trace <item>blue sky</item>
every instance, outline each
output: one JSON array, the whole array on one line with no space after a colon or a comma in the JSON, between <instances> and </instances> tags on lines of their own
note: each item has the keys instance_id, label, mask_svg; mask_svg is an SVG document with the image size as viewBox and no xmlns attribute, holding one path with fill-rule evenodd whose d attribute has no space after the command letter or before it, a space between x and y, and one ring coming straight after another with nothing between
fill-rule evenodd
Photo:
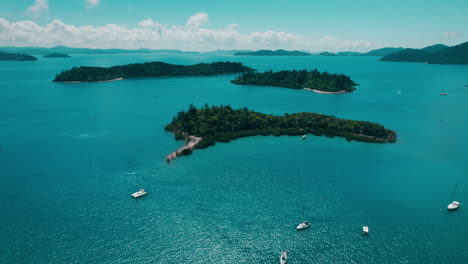
<instances>
[{"instance_id":1,"label":"blue sky","mask_svg":"<svg viewBox=\"0 0 468 264\"><path fill-rule=\"evenodd\" d=\"M193 1L173 0L169 1L147 0L1 0L0 5L0 46L53 46L59 44L74 46L110 48L177 48L188 50L281 48L320 51L356 50L361 51L387 46L421 47L438 43L453 45L468 41L468 0L437 1L433 0L387 1L355 0L351 1L339 0L318 1L314 0L248 0L226 1L201 0Z\"/></svg>"}]
</instances>

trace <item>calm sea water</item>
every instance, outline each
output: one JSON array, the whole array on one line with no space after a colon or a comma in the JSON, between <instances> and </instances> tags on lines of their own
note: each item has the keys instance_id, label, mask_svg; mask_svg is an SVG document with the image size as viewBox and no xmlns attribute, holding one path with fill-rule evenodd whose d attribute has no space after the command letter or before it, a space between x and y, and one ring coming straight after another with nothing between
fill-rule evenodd
<instances>
[{"instance_id":1,"label":"calm sea water","mask_svg":"<svg viewBox=\"0 0 468 264\"><path fill-rule=\"evenodd\" d=\"M41 59L35 62L0 62L0 263L278 263L279 253L287 248L290 252L290 263L465 263L468 256L468 152L468 87L468 66L434 65L378 62L376 57L241 57L189 54L173 55L76 55L69 59ZM397 144L370 144L346 141L342 139L310 136L304 141L299 137L279 137L263 136L244 138L197 151L168 165L163 158L182 144L162 129L178 111L186 109L190 103L200 106L204 104L227 104L272 114L315 112L346 118L378 122L398 132L399 138ZM207 77L153 78L94 84L59 84L51 82L56 73L74 66L106 66L156 60L184 64L222 60L241 61L252 68L277 70L312 68L350 75L361 86L351 94L329 95L272 87L235 86L228 82L236 75ZM304 204L304 218L312 221L312 227L304 232L295 232ZM444 209L451 201L457 183L456 197L462 204L458 211L449 213ZM145 187L150 193L141 200L131 200L130 193ZM371 233L367 238L361 235L363 225L369 225ZM448 96L438 95L443 90L448 91Z\"/></svg>"}]
</instances>

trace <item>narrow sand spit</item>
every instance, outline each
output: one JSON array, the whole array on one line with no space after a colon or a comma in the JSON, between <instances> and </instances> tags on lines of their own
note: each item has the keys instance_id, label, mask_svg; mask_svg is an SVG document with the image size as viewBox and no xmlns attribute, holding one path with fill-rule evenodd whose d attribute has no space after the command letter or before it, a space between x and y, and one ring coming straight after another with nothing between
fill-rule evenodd
<instances>
[{"instance_id":1,"label":"narrow sand spit","mask_svg":"<svg viewBox=\"0 0 468 264\"><path fill-rule=\"evenodd\" d=\"M58 82L61 83L99 83L106 82L119 81L124 79L122 78L115 78L115 79L100 81L91 82L75 81L68 81Z\"/></svg>"},{"instance_id":2,"label":"narrow sand spit","mask_svg":"<svg viewBox=\"0 0 468 264\"><path fill-rule=\"evenodd\" d=\"M182 152L182 151L186 149L190 149L193 150L193 149L202 139L201 137L189 136L188 135L185 145L180 148L177 150L166 156L166 161L170 162L172 160L176 158L177 158L177 154Z\"/></svg>"},{"instance_id":3,"label":"narrow sand spit","mask_svg":"<svg viewBox=\"0 0 468 264\"><path fill-rule=\"evenodd\" d=\"M321 91L316 89L306 88L305 87L302 89L307 90L317 93L322 94L337 94L350 93L344 90L342 90L335 92L331 92Z\"/></svg>"}]
</instances>

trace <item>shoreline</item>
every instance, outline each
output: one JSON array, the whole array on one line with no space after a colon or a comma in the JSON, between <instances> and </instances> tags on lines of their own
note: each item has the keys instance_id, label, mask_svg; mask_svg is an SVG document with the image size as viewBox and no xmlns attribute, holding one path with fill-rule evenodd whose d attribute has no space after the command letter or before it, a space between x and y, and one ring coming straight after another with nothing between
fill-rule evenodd
<instances>
[{"instance_id":1,"label":"shoreline","mask_svg":"<svg viewBox=\"0 0 468 264\"><path fill-rule=\"evenodd\" d=\"M110 82L123 80L125 78L119 77L121 78L109 79L111 80L95 81L90 82L78 81L59 81L59 83L97 83Z\"/></svg>"},{"instance_id":2,"label":"shoreline","mask_svg":"<svg viewBox=\"0 0 468 264\"><path fill-rule=\"evenodd\" d=\"M315 89L307 88L305 87L302 89L306 90L321 94L339 94L350 93L346 91L345 90L341 90L336 92L331 92L323 91Z\"/></svg>"},{"instance_id":3,"label":"shoreline","mask_svg":"<svg viewBox=\"0 0 468 264\"><path fill-rule=\"evenodd\" d=\"M200 137L193 136L189 135L190 136L186 137L186 141L184 145L175 151L166 156L166 161L169 162L170 162L178 157L182 155L183 151L187 149L191 151L193 151L193 149L197 144L201 142L202 138Z\"/></svg>"}]
</instances>

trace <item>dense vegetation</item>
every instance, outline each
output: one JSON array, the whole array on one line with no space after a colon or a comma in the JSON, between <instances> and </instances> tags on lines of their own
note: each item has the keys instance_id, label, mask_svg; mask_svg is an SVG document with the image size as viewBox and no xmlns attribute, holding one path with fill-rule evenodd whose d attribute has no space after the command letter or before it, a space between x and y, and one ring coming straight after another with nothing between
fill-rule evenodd
<instances>
[{"instance_id":1,"label":"dense vegetation","mask_svg":"<svg viewBox=\"0 0 468 264\"><path fill-rule=\"evenodd\" d=\"M432 64L468 64L468 41L459 45L451 47L447 47L440 44L431 46L421 49L406 49L399 52L388 55L380 59L382 61L388 61L411 62L422 62Z\"/></svg>"},{"instance_id":2,"label":"dense vegetation","mask_svg":"<svg viewBox=\"0 0 468 264\"><path fill-rule=\"evenodd\" d=\"M1 60L14 61L35 61L38 59L35 57L30 55L19 53L12 53L0 52L0 62Z\"/></svg>"},{"instance_id":3,"label":"dense vegetation","mask_svg":"<svg viewBox=\"0 0 468 264\"><path fill-rule=\"evenodd\" d=\"M271 50L263 50L255 51L249 52L251 51L243 52L237 52L233 54L235 55L254 56L306 56L311 55L310 53L298 51L288 51L280 49L275 51Z\"/></svg>"},{"instance_id":4,"label":"dense vegetation","mask_svg":"<svg viewBox=\"0 0 468 264\"><path fill-rule=\"evenodd\" d=\"M171 123L167 125L165 129L174 133L177 140L186 138L190 135L202 138L201 142L194 147L197 148L204 148L215 144L215 142L229 142L230 140L242 137L258 135L302 135L307 133L311 133L315 135L324 135L330 137L338 136L345 137L348 141L352 140L376 143L395 142L397 136L395 132L385 128L381 125L372 122L348 120L315 113L308 113L286 114L283 116L274 116L252 111L246 108L238 109L234 109L229 106L214 106L210 107L206 106L200 108L190 105L188 110L180 112L174 117Z\"/></svg>"},{"instance_id":5,"label":"dense vegetation","mask_svg":"<svg viewBox=\"0 0 468 264\"><path fill-rule=\"evenodd\" d=\"M49 58L66 58L70 57L69 55L61 53L53 53L45 55L42 57Z\"/></svg>"},{"instance_id":6,"label":"dense vegetation","mask_svg":"<svg viewBox=\"0 0 468 264\"><path fill-rule=\"evenodd\" d=\"M189 65L178 65L161 62L148 62L146 63L139 63L120 66L107 67L76 67L58 74L54 80L55 82L72 81L90 82L110 80L118 78L132 78L145 77L168 76L183 76L206 75L212 75L243 72L254 70L245 66L241 63L233 62L226 62L204 63Z\"/></svg>"},{"instance_id":7,"label":"dense vegetation","mask_svg":"<svg viewBox=\"0 0 468 264\"><path fill-rule=\"evenodd\" d=\"M332 74L325 72L321 73L316 69L311 71L305 70L291 70L275 72L269 71L261 73L255 72L247 72L240 75L230 82L235 84L246 85L271 86L276 86L297 89L303 89L304 87L323 91L332 92L344 91L351 92L357 84L347 76L342 74Z\"/></svg>"}]
</instances>

